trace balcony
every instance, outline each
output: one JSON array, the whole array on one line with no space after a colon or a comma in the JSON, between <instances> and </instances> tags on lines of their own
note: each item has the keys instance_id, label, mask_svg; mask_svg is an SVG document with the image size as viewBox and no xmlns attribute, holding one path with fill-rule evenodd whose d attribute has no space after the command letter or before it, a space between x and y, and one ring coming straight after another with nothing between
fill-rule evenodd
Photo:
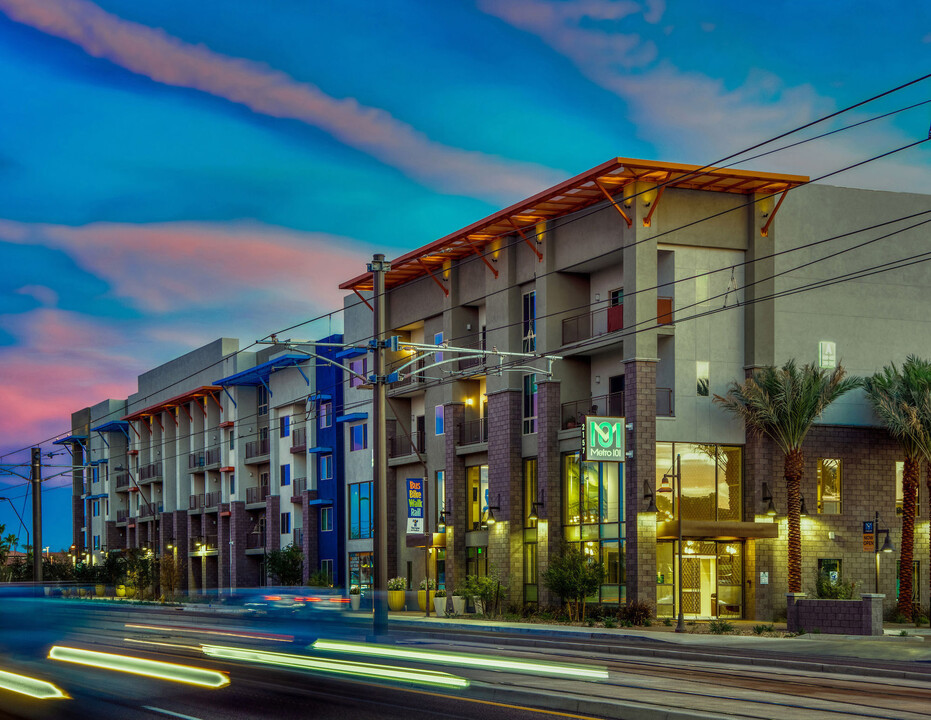
<instances>
[{"instance_id":1,"label":"balcony","mask_svg":"<svg viewBox=\"0 0 931 720\"><path fill-rule=\"evenodd\" d=\"M246 534L246 549L264 549L266 545L266 541L264 529L259 532L251 532Z\"/></svg>"},{"instance_id":2,"label":"balcony","mask_svg":"<svg viewBox=\"0 0 931 720\"><path fill-rule=\"evenodd\" d=\"M656 414L659 417L670 417L674 416L673 390L669 388L656 388L657 399Z\"/></svg>"},{"instance_id":3,"label":"balcony","mask_svg":"<svg viewBox=\"0 0 931 720\"><path fill-rule=\"evenodd\" d=\"M470 370L483 367L485 363L485 357L481 356L476 356L472 357L467 357L463 358L458 361L458 369L461 371L466 370ZM483 344L480 336L475 336L467 341L457 346L476 351L484 350Z\"/></svg>"},{"instance_id":4,"label":"balcony","mask_svg":"<svg viewBox=\"0 0 931 720\"><path fill-rule=\"evenodd\" d=\"M220 490L206 493L203 495L205 508L217 508L220 504L222 495Z\"/></svg>"},{"instance_id":5,"label":"balcony","mask_svg":"<svg viewBox=\"0 0 931 720\"><path fill-rule=\"evenodd\" d=\"M259 462L261 458L267 458L270 451L270 443L269 438L263 438L259 440L248 442L245 447L245 458L246 462Z\"/></svg>"},{"instance_id":6,"label":"balcony","mask_svg":"<svg viewBox=\"0 0 931 720\"><path fill-rule=\"evenodd\" d=\"M130 484L130 479L128 473L122 473L115 476L115 489L118 491L128 491Z\"/></svg>"},{"instance_id":7,"label":"balcony","mask_svg":"<svg viewBox=\"0 0 931 720\"><path fill-rule=\"evenodd\" d=\"M414 392L420 390L424 382L422 375L411 375L410 373L420 369L424 367L424 361L419 361L399 371L406 376L397 382L391 384L388 388L388 393L392 395L402 395ZM389 373L395 371L398 366L409 361L406 357L402 362L396 363L393 367L389 369Z\"/></svg>"},{"instance_id":8,"label":"balcony","mask_svg":"<svg viewBox=\"0 0 931 720\"><path fill-rule=\"evenodd\" d=\"M116 522L118 523L127 521L130 515L130 511L127 509L118 509L116 512Z\"/></svg>"},{"instance_id":9,"label":"balcony","mask_svg":"<svg viewBox=\"0 0 931 720\"><path fill-rule=\"evenodd\" d=\"M302 493L307 490L307 477L300 477L298 478L294 478L292 482L292 502L300 502Z\"/></svg>"},{"instance_id":10,"label":"balcony","mask_svg":"<svg viewBox=\"0 0 931 720\"><path fill-rule=\"evenodd\" d=\"M202 509L203 495L199 494L193 494L189 496L189 510L197 510Z\"/></svg>"},{"instance_id":11,"label":"balcony","mask_svg":"<svg viewBox=\"0 0 931 720\"><path fill-rule=\"evenodd\" d=\"M293 532L293 543L296 547L300 548L303 546L304 532L303 528L295 528Z\"/></svg>"},{"instance_id":12,"label":"balcony","mask_svg":"<svg viewBox=\"0 0 931 720\"><path fill-rule=\"evenodd\" d=\"M205 453L201 452L197 452L189 454L189 470L192 470L196 471L205 467L206 461Z\"/></svg>"},{"instance_id":13,"label":"balcony","mask_svg":"<svg viewBox=\"0 0 931 720\"><path fill-rule=\"evenodd\" d=\"M142 467L139 471L139 476L140 482L161 482L162 478L162 463L159 461Z\"/></svg>"},{"instance_id":14,"label":"balcony","mask_svg":"<svg viewBox=\"0 0 931 720\"><path fill-rule=\"evenodd\" d=\"M468 445L488 442L487 418L480 418L476 419L464 421L461 427L460 440L460 445Z\"/></svg>"},{"instance_id":15,"label":"balcony","mask_svg":"<svg viewBox=\"0 0 931 720\"><path fill-rule=\"evenodd\" d=\"M191 538L190 543L190 552L192 553L216 551L218 548L218 535L205 535L207 536L202 536Z\"/></svg>"},{"instance_id":16,"label":"balcony","mask_svg":"<svg viewBox=\"0 0 931 720\"><path fill-rule=\"evenodd\" d=\"M562 345L572 344L593 338L609 334L623 329L624 325L623 314L623 304L600 308L574 317L566 318L562 321ZM667 297L657 297L657 314L656 321L658 325L668 325L673 323L673 298Z\"/></svg>"},{"instance_id":17,"label":"balcony","mask_svg":"<svg viewBox=\"0 0 931 720\"><path fill-rule=\"evenodd\" d=\"M206 450L206 465L209 466L219 465L221 461L221 449L218 447L214 448Z\"/></svg>"},{"instance_id":18,"label":"balcony","mask_svg":"<svg viewBox=\"0 0 931 720\"><path fill-rule=\"evenodd\" d=\"M623 392L617 392L561 404L561 428L566 429L580 427L582 422L582 416L589 415L620 417L625 415L625 397Z\"/></svg>"},{"instance_id":19,"label":"balcony","mask_svg":"<svg viewBox=\"0 0 931 720\"><path fill-rule=\"evenodd\" d=\"M294 428L291 432L291 444L290 453L301 453L305 452L307 448L306 435L306 428Z\"/></svg>"},{"instance_id":20,"label":"balcony","mask_svg":"<svg viewBox=\"0 0 931 720\"><path fill-rule=\"evenodd\" d=\"M265 502L265 500L269 493L269 485L262 485L257 487L250 487L246 489L246 503L248 504Z\"/></svg>"},{"instance_id":21,"label":"balcony","mask_svg":"<svg viewBox=\"0 0 931 720\"><path fill-rule=\"evenodd\" d=\"M388 449L389 453L389 458L402 457L425 452L425 432L415 432L409 437L402 435L391 438Z\"/></svg>"},{"instance_id":22,"label":"balcony","mask_svg":"<svg viewBox=\"0 0 931 720\"><path fill-rule=\"evenodd\" d=\"M140 507L139 516L140 518L153 517L163 512L164 506L162 502L154 502L152 503L142 503Z\"/></svg>"}]
</instances>

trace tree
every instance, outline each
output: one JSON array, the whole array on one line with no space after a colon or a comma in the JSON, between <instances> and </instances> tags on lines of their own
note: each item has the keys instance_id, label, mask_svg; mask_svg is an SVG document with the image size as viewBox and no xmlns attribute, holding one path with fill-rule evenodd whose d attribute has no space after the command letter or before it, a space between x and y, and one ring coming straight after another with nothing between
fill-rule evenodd
<instances>
[{"instance_id":1,"label":"tree","mask_svg":"<svg viewBox=\"0 0 931 720\"><path fill-rule=\"evenodd\" d=\"M300 548L292 544L282 550L272 550L267 553L266 564L269 574L276 584L290 586L301 585L303 578L303 554Z\"/></svg>"},{"instance_id":2,"label":"tree","mask_svg":"<svg viewBox=\"0 0 931 720\"><path fill-rule=\"evenodd\" d=\"M833 402L844 394L859 386L861 382L858 378L848 377L845 370L840 364L832 371L806 364L800 369L792 359L780 368L770 366L758 369L742 383L732 382L725 397L714 395L714 402L744 420L747 433L760 437L767 434L784 453L784 474L787 492L788 550L788 592L802 592L800 515L801 479L804 470L803 442L814 421Z\"/></svg>"},{"instance_id":3,"label":"tree","mask_svg":"<svg viewBox=\"0 0 931 720\"><path fill-rule=\"evenodd\" d=\"M903 495L901 551L900 555L898 611L911 620L913 612L913 581L914 530L921 462L922 458L931 458L931 428L921 419L920 410L931 392L931 363L910 355L899 370L893 363L864 381L867 396L875 412L891 436L900 442L905 453L902 482Z\"/></svg>"},{"instance_id":4,"label":"tree","mask_svg":"<svg viewBox=\"0 0 931 720\"><path fill-rule=\"evenodd\" d=\"M542 577L544 583L550 591L559 596L567 605L570 620L585 620L586 599L597 592L606 575L605 567L602 563L580 551L577 547L571 546L558 556L552 559Z\"/></svg>"},{"instance_id":5,"label":"tree","mask_svg":"<svg viewBox=\"0 0 931 720\"><path fill-rule=\"evenodd\" d=\"M159 564L159 574L162 593L168 598L172 598L181 586L181 570L180 563L173 554L169 552L162 555Z\"/></svg>"}]
</instances>

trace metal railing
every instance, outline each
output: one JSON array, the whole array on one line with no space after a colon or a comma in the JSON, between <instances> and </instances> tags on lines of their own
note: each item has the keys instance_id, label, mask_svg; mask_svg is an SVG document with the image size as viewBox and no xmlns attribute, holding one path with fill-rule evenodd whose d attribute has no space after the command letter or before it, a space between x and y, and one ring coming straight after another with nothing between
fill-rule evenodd
<instances>
[{"instance_id":1,"label":"metal railing","mask_svg":"<svg viewBox=\"0 0 931 720\"><path fill-rule=\"evenodd\" d=\"M115 480L115 488L118 490L129 487L130 483L130 479L128 473L124 473L116 475Z\"/></svg>"},{"instance_id":2,"label":"metal railing","mask_svg":"<svg viewBox=\"0 0 931 720\"><path fill-rule=\"evenodd\" d=\"M118 509L116 512L116 522L123 522L127 520L130 515L130 511L127 509Z\"/></svg>"},{"instance_id":3,"label":"metal railing","mask_svg":"<svg viewBox=\"0 0 931 720\"><path fill-rule=\"evenodd\" d=\"M615 332L624 328L623 311L623 304L613 306L603 307L572 317L566 318L562 321L562 344L570 344ZM673 324L673 297L657 297L657 325Z\"/></svg>"},{"instance_id":4,"label":"metal railing","mask_svg":"<svg viewBox=\"0 0 931 720\"><path fill-rule=\"evenodd\" d=\"M307 489L307 477L300 477L298 478L294 478L292 482L292 497L296 500L300 500L299 496Z\"/></svg>"},{"instance_id":5,"label":"metal railing","mask_svg":"<svg viewBox=\"0 0 931 720\"><path fill-rule=\"evenodd\" d=\"M487 418L479 418L462 422L460 437L460 445L466 445L480 443L484 443L488 441L488 435Z\"/></svg>"},{"instance_id":6,"label":"metal railing","mask_svg":"<svg viewBox=\"0 0 931 720\"><path fill-rule=\"evenodd\" d=\"M159 461L142 467L139 472L140 480L144 481L162 477L162 465L161 461Z\"/></svg>"},{"instance_id":7,"label":"metal railing","mask_svg":"<svg viewBox=\"0 0 931 720\"><path fill-rule=\"evenodd\" d=\"M220 503L222 495L221 491L214 491L203 494L204 502L204 507L208 508L212 508L217 507Z\"/></svg>"},{"instance_id":8,"label":"metal railing","mask_svg":"<svg viewBox=\"0 0 931 720\"><path fill-rule=\"evenodd\" d=\"M205 466L206 462L205 455L203 452L196 452L189 455L189 469L201 468Z\"/></svg>"},{"instance_id":9,"label":"metal railing","mask_svg":"<svg viewBox=\"0 0 931 720\"><path fill-rule=\"evenodd\" d=\"M296 428L291 431L291 453L306 451L306 428Z\"/></svg>"},{"instance_id":10,"label":"metal railing","mask_svg":"<svg viewBox=\"0 0 931 720\"><path fill-rule=\"evenodd\" d=\"M247 459L269 454L270 443L269 438L263 438L256 441L251 441L246 444L245 455Z\"/></svg>"},{"instance_id":11,"label":"metal railing","mask_svg":"<svg viewBox=\"0 0 931 720\"><path fill-rule=\"evenodd\" d=\"M264 502L269 493L269 485L261 485L256 487L250 487L246 489L246 502L251 503Z\"/></svg>"},{"instance_id":12,"label":"metal railing","mask_svg":"<svg viewBox=\"0 0 931 720\"><path fill-rule=\"evenodd\" d=\"M162 502L155 502L151 503L141 503L139 517L149 517L154 516L163 512L164 506Z\"/></svg>"},{"instance_id":13,"label":"metal railing","mask_svg":"<svg viewBox=\"0 0 931 720\"><path fill-rule=\"evenodd\" d=\"M401 457L425 452L425 433L416 431L412 433L410 438L404 435L394 436L389 444L389 457Z\"/></svg>"},{"instance_id":14,"label":"metal railing","mask_svg":"<svg viewBox=\"0 0 931 720\"><path fill-rule=\"evenodd\" d=\"M476 356L474 357L468 357L458 360L458 370L465 370L477 367L482 367L485 363L485 356ZM483 349L480 335L471 338L462 344L456 343L459 347L478 351Z\"/></svg>"},{"instance_id":15,"label":"metal railing","mask_svg":"<svg viewBox=\"0 0 931 720\"><path fill-rule=\"evenodd\" d=\"M247 533L246 538L246 549L255 549L264 548L266 545L266 541L265 532L263 531L258 533L254 532Z\"/></svg>"},{"instance_id":16,"label":"metal railing","mask_svg":"<svg viewBox=\"0 0 931 720\"><path fill-rule=\"evenodd\" d=\"M293 543L296 547L300 548L303 546L304 532L303 528L295 528L293 532Z\"/></svg>"},{"instance_id":17,"label":"metal railing","mask_svg":"<svg viewBox=\"0 0 931 720\"><path fill-rule=\"evenodd\" d=\"M193 494L189 496L189 510L195 510L200 509L203 507L202 503L203 495L199 494Z\"/></svg>"},{"instance_id":18,"label":"metal railing","mask_svg":"<svg viewBox=\"0 0 931 720\"><path fill-rule=\"evenodd\" d=\"M673 390L669 388L656 388L656 415L660 417L670 417L674 416Z\"/></svg>"},{"instance_id":19,"label":"metal railing","mask_svg":"<svg viewBox=\"0 0 931 720\"><path fill-rule=\"evenodd\" d=\"M206 464L209 465L219 464L221 461L221 449L218 447L214 448L206 450Z\"/></svg>"},{"instance_id":20,"label":"metal railing","mask_svg":"<svg viewBox=\"0 0 931 720\"><path fill-rule=\"evenodd\" d=\"M561 429L569 429L581 426L583 416L588 415L611 416L619 417L624 415L625 397L623 392L616 392L561 404Z\"/></svg>"},{"instance_id":21,"label":"metal railing","mask_svg":"<svg viewBox=\"0 0 931 720\"><path fill-rule=\"evenodd\" d=\"M190 550L193 554L199 551L216 551L218 548L218 535L207 535L191 538L190 543Z\"/></svg>"}]
</instances>

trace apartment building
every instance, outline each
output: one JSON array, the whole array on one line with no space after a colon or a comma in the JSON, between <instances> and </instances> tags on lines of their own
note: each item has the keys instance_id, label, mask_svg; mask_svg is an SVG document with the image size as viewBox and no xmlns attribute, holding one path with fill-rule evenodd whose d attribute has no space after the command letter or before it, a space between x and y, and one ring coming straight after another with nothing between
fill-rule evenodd
<instances>
[{"instance_id":1,"label":"apartment building","mask_svg":"<svg viewBox=\"0 0 931 720\"><path fill-rule=\"evenodd\" d=\"M139 376L138 391L125 400L110 400L72 414L72 435L57 442L71 446L74 460L74 511L75 545L98 563L105 552L130 548L147 548L158 554L171 553L181 567L182 588L194 591L264 585L266 552L295 544L303 550L305 580L312 572L326 571L336 583L342 582L339 559L345 555L340 524L342 509L341 441L331 422L342 401L341 377L331 364L316 361L309 353L272 346L257 352L239 352L239 340L222 338ZM334 353L324 348L317 354L325 358ZM338 334L324 341L339 343Z\"/></svg>"},{"instance_id":2,"label":"apartment building","mask_svg":"<svg viewBox=\"0 0 931 720\"><path fill-rule=\"evenodd\" d=\"M453 587L470 574L499 574L512 604L553 602L539 578L566 542L603 561L608 575L597 596L601 602L647 601L669 617L681 581L685 617L770 618L786 605L786 504L781 455L770 441L748 438L742 425L711 402L755 368L795 359L866 376L910 353L931 357L927 272L921 264L880 275L853 274L924 251L928 231L915 229L857 247L902 225L831 239L927 209L928 196L806 184L806 177L623 159L614 159L392 261L386 280L389 333L402 339L389 364L400 378L389 386L389 576L406 575L414 585L426 573ZM803 568L806 590L823 569L872 589L875 555L862 549L862 524L879 513L898 548L902 452L879 426L861 391L845 396L822 416L805 444ZM347 561L352 582L371 581L370 452L358 453L347 442ZM340 284L346 291L344 333L349 344L372 336L371 272ZM582 459L582 427L591 416L602 417L607 432L622 433L624 454L606 461ZM407 533L407 479L426 479L426 533ZM347 432L365 439L369 393L347 374L344 398L356 410ZM915 532L920 602L928 602L928 516L921 510ZM895 602L896 563L885 558L878 578L888 606ZM361 353L350 361L364 375L372 360ZM435 353L412 352L405 342L439 346ZM534 353L540 359L505 357L494 352ZM675 488L676 457L681 461L681 488ZM483 357L453 348L493 351Z\"/></svg>"}]
</instances>

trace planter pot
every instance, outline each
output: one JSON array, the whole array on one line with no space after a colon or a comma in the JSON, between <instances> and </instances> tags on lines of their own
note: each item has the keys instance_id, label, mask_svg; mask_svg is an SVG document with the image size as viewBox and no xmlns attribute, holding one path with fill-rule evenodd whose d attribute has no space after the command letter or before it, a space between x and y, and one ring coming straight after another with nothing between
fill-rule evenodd
<instances>
[{"instance_id":1,"label":"planter pot","mask_svg":"<svg viewBox=\"0 0 931 720\"><path fill-rule=\"evenodd\" d=\"M125 596L129 598L131 598L135 596L136 592L136 588L133 586L126 586L125 589Z\"/></svg>"},{"instance_id":2,"label":"planter pot","mask_svg":"<svg viewBox=\"0 0 931 720\"><path fill-rule=\"evenodd\" d=\"M418 604L421 611L426 612L427 604L427 590L418 590ZM429 593L429 602L433 603L435 594L435 590L431 590Z\"/></svg>"},{"instance_id":3,"label":"planter pot","mask_svg":"<svg viewBox=\"0 0 931 720\"><path fill-rule=\"evenodd\" d=\"M354 611L358 611L360 606L361 598L361 594L350 594L349 598L350 600L351 609Z\"/></svg>"},{"instance_id":4,"label":"planter pot","mask_svg":"<svg viewBox=\"0 0 931 720\"><path fill-rule=\"evenodd\" d=\"M473 602L476 614L484 615L485 611L485 605L483 600L478 596L473 596Z\"/></svg>"},{"instance_id":5,"label":"planter pot","mask_svg":"<svg viewBox=\"0 0 931 720\"><path fill-rule=\"evenodd\" d=\"M116 596L119 597L125 597L126 595L126 589L125 585L120 585L116 586Z\"/></svg>"},{"instance_id":6,"label":"planter pot","mask_svg":"<svg viewBox=\"0 0 931 720\"><path fill-rule=\"evenodd\" d=\"M400 611L404 609L406 592L405 590L388 590L388 601L389 609L393 611Z\"/></svg>"},{"instance_id":7,"label":"planter pot","mask_svg":"<svg viewBox=\"0 0 931 720\"><path fill-rule=\"evenodd\" d=\"M95 587L95 595L98 597L103 597L105 593L105 589L106 589L104 584L96 584Z\"/></svg>"},{"instance_id":8,"label":"planter pot","mask_svg":"<svg viewBox=\"0 0 931 720\"><path fill-rule=\"evenodd\" d=\"M466 598L462 596L455 596L455 594L452 598L453 606L455 615L463 615L465 612Z\"/></svg>"},{"instance_id":9,"label":"planter pot","mask_svg":"<svg viewBox=\"0 0 931 720\"><path fill-rule=\"evenodd\" d=\"M446 617L447 597L434 597L434 607L437 617Z\"/></svg>"}]
</instances>

